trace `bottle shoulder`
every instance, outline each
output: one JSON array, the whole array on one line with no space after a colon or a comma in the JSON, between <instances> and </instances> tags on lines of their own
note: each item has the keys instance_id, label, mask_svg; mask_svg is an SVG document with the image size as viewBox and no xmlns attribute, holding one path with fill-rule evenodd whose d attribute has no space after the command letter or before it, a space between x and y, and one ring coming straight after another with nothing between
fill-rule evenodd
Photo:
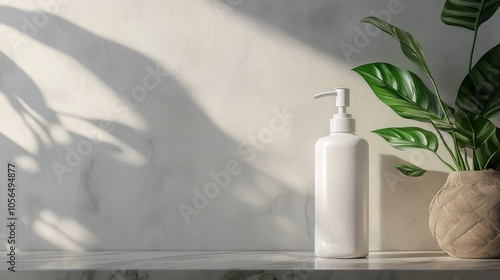
<instances>
[{"instance_id":1,"label":"bottle shoulder","mask_svg":"<svg viewBox=\"0 0 500 280\"><path fill-rule=\"evenodd\" d=\"M353 133L332 133L327 136L323 137L318 140L318 142L320 141L324 142L331 141L337 141L341 140L354 141L366 142L366 140Z\"/></svg>"},{"instance_id":2,"label":"bottle shoulder","mask_svg":"<svg viewBox=\"0 0 500 280\"><path fill-rule=\"evenodd\" d=\"M368 145L367 141L353 133L331 133L331 134L325 137L320 138L316 143L316 146L342 145L354 145L358 146L359 145L363 146Z\"/></svg>"}]
</instances>

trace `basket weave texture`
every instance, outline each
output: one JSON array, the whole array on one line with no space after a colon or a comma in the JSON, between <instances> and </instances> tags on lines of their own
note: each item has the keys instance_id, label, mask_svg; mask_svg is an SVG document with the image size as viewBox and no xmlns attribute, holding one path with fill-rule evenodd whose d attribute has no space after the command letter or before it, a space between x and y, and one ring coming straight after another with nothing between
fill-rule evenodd
<instances>
[{"instance_id":1,"label":"basket weave texture","mask_svg":"<svg viewBox=\"0 0 500 280\"><path fill-rule=\"evenodd\" d=\"M467 258L500 258L500 171L456 171L450 173L445 184L433 199L430 205L429 225L431 233L438 243L438 245L452 257Z\"/></svg>"}]
</instances>

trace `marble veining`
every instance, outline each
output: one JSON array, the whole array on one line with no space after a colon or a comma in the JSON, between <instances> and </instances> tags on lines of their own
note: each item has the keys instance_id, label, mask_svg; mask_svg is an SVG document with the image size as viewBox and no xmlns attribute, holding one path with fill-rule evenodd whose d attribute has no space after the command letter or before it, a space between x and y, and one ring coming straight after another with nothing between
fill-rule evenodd
<instances>
[{"instance_id":1,"label":"marble veining","mask_svg":"<svg viewBox=\"0 0 500 280\"><path fill-rule=\"evenodd\" d=\"M5 262L0 262L0 279L47 280L71 279L86 280L149 280L178 279L242 279L246 280L263 279L319 279L427 279L431 280L454 279L498 279L500 275L500 260L473 260L450 258L442 251L424 251L372 252L367 259L327 259L315 258L313 251L80 251L22 251L17 254L16 272L8 271Z\"/></svg>"},{"instance_id":2,"label":"marble veining","mask_svg":"<svg viewBox=\"0 0 500 280\"><path fill-rule=\"evenodd\" d=\"M492 259L488 260L460 259L450 257L443 251L401 251L371 252L368 258L356 259L334 259L316 258L313 251L19 251L17 255L16 267L18 271L71 270L209 270L352 270L495 270L500 271L500 260ZM7 270L6 262L0 262L0 270ZM3 256L5 251L1 251Z\"/></svg>"}]
</instances>

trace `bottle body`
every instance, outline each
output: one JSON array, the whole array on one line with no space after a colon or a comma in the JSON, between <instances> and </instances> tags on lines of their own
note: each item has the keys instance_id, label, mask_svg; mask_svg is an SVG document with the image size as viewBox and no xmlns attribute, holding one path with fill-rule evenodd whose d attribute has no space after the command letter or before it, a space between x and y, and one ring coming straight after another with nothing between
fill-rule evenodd
<instances>
[{"instance_id":1,"label":"bottle body","mask_svg":"<svg viewBox=\"0 0 500 280\"><path fill-rule=\"evenodd\" d=\"M360 258L368 255L368 161L368 142L352 133L331 133L329 136L319 139L315 147L315 252L317 257L334 258Z\"/></svg>"}]
</instances>

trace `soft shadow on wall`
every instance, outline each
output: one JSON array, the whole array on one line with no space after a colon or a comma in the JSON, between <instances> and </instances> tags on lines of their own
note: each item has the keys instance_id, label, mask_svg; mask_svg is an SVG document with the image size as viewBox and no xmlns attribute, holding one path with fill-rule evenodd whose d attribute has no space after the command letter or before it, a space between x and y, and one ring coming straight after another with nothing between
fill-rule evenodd
<instances>
[{"instance_id":1,"label":"soft shadow on wall","mask_svg":"<svg viewBox=\"0 0 500 280\"><path fill-rule=\"evenodd\" d=\"M428 224L429 212L429 206L432 199L445 182L448 174L443 172L428 171L422 176L417 178L404 176L392 166L399 163L405 163L405 161L395 156L385 155L381 155L380 159L381 163L380 167L381 179L380 185L381 189L380 217L382 226L380 230L380 246L386 250L399 250L404 247L407 250L441 250L431 235ZM430 156L419 150L415 150L414 157L415 161L431 160ZM429 244L434 244L434 246L429 247Z\"/></svg>"},{"instance_id":2,"label":"soft shadow on wall","mask_svg":"<svg viewBox=\"0 0 500 280\"><path fill-rule=\"evenodd\" d=\"M47 103L42 92L31 78L8 57L1 56L2 91L7 97L10 104L24 121L20 126L35 142L34 149L28 150L16 143L16 139L2 135L2 145L13 152L12 157L20 156L33 163L36 168L24 171L23 188L18 190L20 198L19 209L23 214L22 238L19 243L22 250L77 249L101 250L204 249L263 249L268 248L283 249L291 240L303 238L309 227L295 224L292 216L281 208L267 210L268 224L275 220L282 221L266 231L274 232L276 239L260 243L254 237L262 230L248 223L245 219L261 213L262 209L230 191L223 192L187 226L177 207L181 201L188 203L193 196L193 187L202 187L210 178L206 175L211 171L222 170L230 160L237 160L243 173L231 180L231 184L248 187L256 198L271 188L280 193L290 193L287 186L252 167L238 152L239 143L220 130L190 97L184 86L155 61L127 47L92 33L56 15L50 15L50 23L29 39L67 55L108 87L122 106L122 110L111 117L103 113L103 118L85 116L77 112L52 109ZM23 19L42 17L44 13L30 12L0 5L0 23L23 32ZM130 97L132 87L143 83L143 78L160 67L156 87L147 90L141 102L129 104L123 101L123 95ZM92 112L92 105L85 99L89 89L75 86L74 92L64 93L73 105L81 101L83 106ZM71 170L58 177L52 167L53 162L67 163L69 154L80 149L85 155L69 157L75 166L68 166ZM236 217L228 209L238 209L242 216ZM138 119L142 126L129 123L130 118ZM68 123L81 124L81 127L67 126ZM51 77L56 81L65 77ZM235 230L242 233L238 236L234 235ZM276 201L280 204L291 202Z\"/></svg>"},{"instance_id":3,"label":"soft shadow on wall","mask_svg":"<svg viewBox=\"0 0 500 280\"><path fill-rule=\"evenodd\" d=\"M264 1L234 0L206 0L214 2L214 7L222 21L236 14L245 16L253 20L258 24L264 24L268 26L274 31L279 31L329 56L334 57L343 62L350 68L376 61L385 61L394 65L411 70L423 77L421 71L406 58L401 51L398 43L388 35L360 21L364 18L370 16L375 16L385 20L411 33L420 42L426 55L430 67L435 76L437 83L441 87L441 95L445 102L453 104L457 89L466 68L465 61L456 57L462 57L462 46L469 46L473 35L465 36L460 29L443 24L440 20L440 13L445 2L435 1L426 1L420 4L411 0L350 1L346 0L336 1L310 1L288 0ZM482 30L482 36L488 36L487 32L495 32L495 27L487 30Z\"/></svg>"},{"instance_id":4,"label":"soft shadow on wall","mask_svg":"<svg viewBox=\"0 0 500 280\"><path fill-rule=\"evenodd\" d=\"M258 24L264 24L270 26L272 31L281 32L322 52L345 61L346 57L339 47L342 42L356 47L352 37L358 30L364 33L364 25L358 21L371 14L382 16L389 12L386 6L382 5L377 1L310 1L288 0L262 1L234 0L207 0L212 2L215 10L219 16L220 20L224 20L236 14L245 16L253 20ZM404 5L398 0L398 11ZM347 25L358 19L353 26ZM365 14L359 11L367 11Z\"/></svg>"}]
</instances>

